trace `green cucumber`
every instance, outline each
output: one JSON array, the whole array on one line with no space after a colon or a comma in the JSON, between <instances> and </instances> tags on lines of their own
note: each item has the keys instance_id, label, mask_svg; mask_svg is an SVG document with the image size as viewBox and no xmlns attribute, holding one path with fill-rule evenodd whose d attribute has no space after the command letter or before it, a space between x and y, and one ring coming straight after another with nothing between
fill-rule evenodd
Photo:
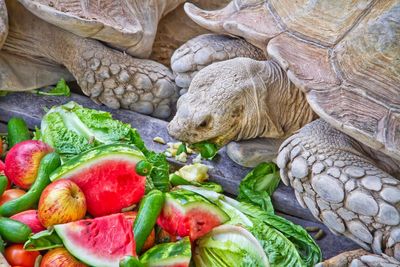
<instances>
[{"instance_id":1,"label":"green cucumber","mask_svg":"<svg viewBox=\"0 0 400 267\"><path fill-rule=\"evenodd\" d=\"M125 256L119 263L119 267L143 267L144 265L140 262L138 258L131 256Z\"/></svg>"},{"instance_id":2,"label":"green cucumber","mask_svg":"<svg viewBox=\"0 0 400 267\"><path fill-rule=\"evenodd\" d=\"M6 189L8 185L8 178L4 175L0 175L0 197L3 194Z\"/></svg>"},{"instance_id":3,"label":"green cucumber","mask_svg":"<svg viewBox=\"0 0 400 267\"><path fill-rule=\"evenodd\" d=\"M43 157L40 163L38 174L34 183L31 187L27 193L18 198L5 203L0 207L0 215L3 216L8 217L31 208L39 201L41 193L50 182L49 175L61 165L60 157L57 153L53 152Z\"/></svg>"},{"instance_id":4,"label":"green cucumber","mask_svg":"<svg viewBox=\"0 0 400 267\"><path fill-rule=\"evenodd\" d=\"M18 143L26 140L30 140L31 136L28 128L25 122L22 118L16 117L12 117L8 122L7 129L8 127L8 147L9 149Z\"/></svg>"},{"instance_id":5,"label":"green cucumber","mask_svg":"<svg viewBox=\"0 0 400 267\"><path fill-rule=\"evenodd\" d=\"M155 189L149 192L142 200L140 204L138 213L134 223L134 227L133 228L137 254L139 254L147 238L150 234L163 207L165 196L161 191Z\"/></svg>"},{"instance_id":6,"label":"green cucumber","mask_svg":"<svg viewBox=\"0 0 400 267\"><path fill-rule=\"evenodd\" d=\"M25 224L15 220L7 218L1 217L0 220L0 234L2 238L6 241L13 243L23 243L27 241L32 232L30 228L26 225Z\"/></svg>"}]
</instances>

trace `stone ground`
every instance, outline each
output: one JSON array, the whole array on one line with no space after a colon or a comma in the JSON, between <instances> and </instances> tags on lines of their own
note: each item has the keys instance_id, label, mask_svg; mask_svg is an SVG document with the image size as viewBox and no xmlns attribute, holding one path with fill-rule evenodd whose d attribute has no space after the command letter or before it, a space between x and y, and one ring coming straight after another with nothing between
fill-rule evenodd
<instances>
[{"instance_id":1,"label":"stone ground","mask_svg":"<svg viewBox=\"0 0 400 267\"><path fill-rule=\"evenodd\" d=\"M71 97L50 97L38 96L28 93L15 93L4 97L0 97L0 132L6 131L5 123L13 116L19 116L24 118L30 128L40 125L41 118L45 113L45 109L71 101L75 101L78 103L90 108L101 109L112 113L113 117L125 122L129 123L138 130L148 147L153 150L160 152L165 150L167 146L156 143L151 140L156 136L163 137L166 142L177 142L168 135L166 128L167 122L126 110L112 110L94 103L86 97L76 94L72 94ZM325 226L320 223L311 215L309 211L300 207L296 200L292 189L281 184L273 195L274 207L282 215L292 221L303 226L315 226L324 230L325 234L323 238L317 241L321 248L325 259L338 254L344 251L359 248L356 244L345 237L333 235ZM239 166L229 159L224 148L222 149L214 160L206 163L214 168L210 171L211 179L223 185L225 191L230 194L234 195L241 178L243 178L250 169ZM182 164L171 159L170 161L174 168L179 168Z\"/></svg>"}]
</instances>

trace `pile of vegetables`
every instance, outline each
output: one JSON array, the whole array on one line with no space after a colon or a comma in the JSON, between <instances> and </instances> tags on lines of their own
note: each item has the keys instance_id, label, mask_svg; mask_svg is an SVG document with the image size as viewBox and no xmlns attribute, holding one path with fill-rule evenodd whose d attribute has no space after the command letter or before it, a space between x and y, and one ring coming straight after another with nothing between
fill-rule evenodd
<instances>
[{"instance_id":1,"label":"pile of vegetables","mask_svg":"<svg viewBox=\"0 0 400 267\"><path fill-rule=\"evenodd\" d=\"M12 118L8 124L8 135L3 139L6 149L2 153L6 163L0 162L0 250L3 256L0 260L6 266L77 266L232 266L313 266L321 260L321 250L305 229L275 214L270 197L280 181L278 168L272 163L262 163L250 172L241 182L237 199L226 196L219 184L208 182L207 166L200 163L186 165L174 173L170 173L165 154L148 150L137 131L129 125L114 119L106 112L85 108L73 102L50 108L32 137L24 121L19 118ZM211 143L196 144L198 150L208 158L214 157L217 149Z\"/></svg>"}]
</instances>

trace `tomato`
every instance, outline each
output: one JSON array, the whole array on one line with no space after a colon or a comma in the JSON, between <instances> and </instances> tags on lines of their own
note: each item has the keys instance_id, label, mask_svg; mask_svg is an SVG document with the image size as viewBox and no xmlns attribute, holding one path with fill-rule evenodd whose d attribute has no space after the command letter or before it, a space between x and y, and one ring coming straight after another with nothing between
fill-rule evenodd
<instances>
[{"instance_id":1,"label":"tomato","mask_svg":"<svg viewBox=\"0 0 400 267\"><path fill-rule=\"evenodd\" d=\"M27 251L23 249L23 244L13 244L15 245L8 246L5 250L4 255L8 263L13 266L32 267L34 267L35 262L36 258L41 254L37 251Z\"/></svg>"},{"instance_id":2,"label":"tomato","mask_svg":"<svg viewBox=\"0 0 400 267\"><path fill-rule=\"evenodd\" d=\"M10 190L6 190L0 198L0 206L5 203L11 200L18 198L26 193L26 192L20 189L8 189Z\"/></svg>"},{"instance_id":3,"label":"tomato","mask_svg":"<svg viewBox=\"0 0 400 267\"><path fill-rule=\"evenodd\" d=\"M143 246L142 251L143 252L154 246L155 242L155 230L153 229L150 234L147 238ZM137 214L137 211L129 211L131 212L127 212L123 213L125 218L129 220L132 220L133 223L136 218Z\"/></svg>"}]
</instances>

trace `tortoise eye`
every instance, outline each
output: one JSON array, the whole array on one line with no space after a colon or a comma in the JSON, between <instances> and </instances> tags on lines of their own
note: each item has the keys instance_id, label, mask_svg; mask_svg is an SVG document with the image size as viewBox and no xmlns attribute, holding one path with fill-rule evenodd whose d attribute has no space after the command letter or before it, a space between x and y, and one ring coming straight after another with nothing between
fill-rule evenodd
<instances>
[{"instance_id":1,"label":"tortoise eye","mask_svg":"<svg viewBox=\"0 0 400 267\"><path fill-rule=\"evenodd\" d=\"M198 124L198 128L204 128L208 126L210 124L211 120L211 116L209 115L205 117L201 122L201 123Z\"/></svg>"}]
</instances>

